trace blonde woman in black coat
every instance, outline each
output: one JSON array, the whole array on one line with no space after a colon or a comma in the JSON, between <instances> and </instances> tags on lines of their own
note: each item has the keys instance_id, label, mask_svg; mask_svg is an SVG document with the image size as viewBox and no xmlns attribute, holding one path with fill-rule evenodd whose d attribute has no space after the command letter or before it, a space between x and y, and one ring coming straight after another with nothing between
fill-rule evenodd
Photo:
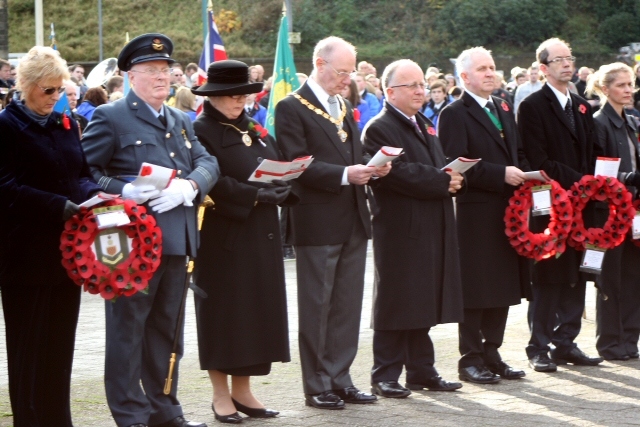
<instances>
[{"instance_id":1,"label":"blonde woman in black coat","mask_svg":"<svg viewBox=\"0 0 640 427\"><path fill-rule=\"evenodd\" d=\"M624 243L606 254L601 275L597 278L598 296L596 303L596 347L600 355L606 360L627 360L631 358L638 358L638 339L640 332L640 248L635 245L631 239L627 238ZM587 94L599 96L603 106L594 116L599 144L604 151L604 156L621 158L618 177L636 197L640 184L638 130L634 119L624 113L624 106L632 101L634 90L634 74L630 67L622 63L614 63L603 66L588 79ZM606 219L609 210L597 209L603 223Z\"/></svg>"}]
</instances>

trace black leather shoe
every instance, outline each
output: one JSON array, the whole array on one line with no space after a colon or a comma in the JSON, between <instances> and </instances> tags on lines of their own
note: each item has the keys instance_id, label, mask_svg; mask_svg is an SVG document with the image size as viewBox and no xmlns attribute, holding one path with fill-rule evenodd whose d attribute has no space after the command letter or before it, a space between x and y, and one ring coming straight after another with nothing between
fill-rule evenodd
<instances>
[{"instance_id":1,"label":"black leather shoe","mask_svg":"<svg viewBox=\"0 0 640 427\"><path fill-rule=\"evenodd\" d=\"M148 427L207 427L206 423L190 422L185 420L183 416L179 416L164 423L159 424Z\"/></svg>"},{"instance_id":2,"label":"black leather shoe","mask_svg":"<svg viewBox=\"0 0 640 427\"><path fill-rule=\"evenodd\" d=\"M405 383L405 387L411 390L422 390L426 388L431 391L453 391L458 389L462 387L462 384L458 382L448 382L444 380L439 376L431 378L424 383Z\"/></svg>"},{"instance_id":3,"label":"black leather shoe","mask_svg":"<svg viewBox=\"0 0 640 427\"><path fill-rule=\"evenodd\" d=\"M620 355L604 357L604 360L611 361L628 361L630 358L630 356L626 354L622 355Z\"/></svg>"},{"instance_id":4,"label":"black leather shoe","mask_svg":"<svg viewBox=\"0 0 640 427\"><path fill-rule=\"evenodd\" d=\"M590 357L577 347L574 347L569 353L559 354L555 349L551 351L551 356L554 360L557 365L561 365L571 363L575 365L592 366L596 366L603 361L603 357Z\"/></svg>"},{"instance_id":5,"label":"black leather shoe","mask_svg":"<svg viewBox=\"0 0 640 427\"><path fill-rule=\"evenodd\" d=\"M373 383L371 389L374 394L389 398L404 398L410 395L411 391L406 388L401 386L397 381L383 381L381 382Z\"/></svg>"},{"instance_id":6,"label":"black leather shoe","mask_svg":"<svg viewBox=\"0 0 640 427\"><path fill-rule=\"evenodd\" d=\"M529 359L529 364L531 368L538 372L556 372L558 366L550 359L546 353L543 354L538 354Z\"/></svg>"},{"instance_id":7,"label":"black leather shoe","mask_svg":"<svg viewBox=\"0 0 640 427\"><path fill-rule=\"evenodd\" d=\"M232 398L232 401L237 410L252 418L271 418L277 416L280 412L271 409L263 408L251 408L244 405Z\"/></svg>"},{"instance_id":8,"label":"black leather shoe","mask_svg":"<svg viewBox=\"0 0 640 427\"><path fill-rule=\"evenodd\" d=\"M360 404L364 404L373 403L377 400L377 396L363 392L354 386L351 386L344 389L336 390L332 391L341 398L345 403Z\"/></svg>"},{"instance_id":9,"label":"black leather shoe","mask_svg":"<svg viewBox=\"0 0 640 427\"><path fill-rule=\"evenodd\" d=\"M517 370L511 367L503 361L498 362L485 365L493 373L499 375L504 379L510 380L522 378L526 376L525 372L521 370Z\"/></svg>"},{"instance_id":10,"label":"black leather shoe","mask_svg":"<svg viewBox=\"0 0 640 427\"><path fill-rule=\"evenodd\" d=\"M499 382L501 378L500 376L495 374L489 370L486 366L481 365L477 365L458 369L459 375L459 379L470 382L480 384L494 384Z\"/></svg>"},{"instance_id":11,"label":"black leather shoe","mask_svg":"<svg viewBox=\"0 0 640 427\"><path fill-rule=\"evenodd\" d=\"M631 352L630 354L629 352L629 357L633 359L638 359L640 356L639 352Z\"/></svg>"},{"instance_id":12,"label":"black leather shoe","mask_svg":"<svg viewBox=\"0 0 640 427\"><path fill-rule=\"evenodd\" d=\"M213 409L215 419L220 422L225 423L231 423L235 424L240 423L242 422L242 418L237 411L231 414L227 415L219 415L216 411L214 406L212 402L212 411Z\"/></svg>"},{"instance_id":13,"label":"black leather shoe","mask_svg":"<svg viewBox=\"0 0 640 427\"><path fill-rule=\"evenodd\" d=\"M337 395L332 391L326 391L316 395L305 395L305 405L313 407L320 409L343 409L345 405L344 401Z\"/></svg>"}]
</instances>

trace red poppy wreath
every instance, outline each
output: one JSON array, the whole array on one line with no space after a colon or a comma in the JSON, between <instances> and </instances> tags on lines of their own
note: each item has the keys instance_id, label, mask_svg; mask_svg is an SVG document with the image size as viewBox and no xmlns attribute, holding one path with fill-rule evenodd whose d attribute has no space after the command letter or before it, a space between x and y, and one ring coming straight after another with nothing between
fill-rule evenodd
<instances>
[{"instance_id":1,"label":"red poppy wreath","mask_svg":"<svg viewBox=\"0 0 640 427\"><path fill-rule=\"evenodd\" d=\"M71 279L86 291L92 294L100 294L104 299L113 300L120 296L130 296L139 291L145 291L149 281L160 264L162 248L162 235L154 217L146 213L146 209L130 200L114 199L103 203L102 207L107 206L122 205L131 222L124 226L99 230L96 223L96 217L93 210L84 208L65 223L65 228L61 236L62 263Z\"/></svg>"},{"instance_id":2,"label":"red poppy wreath","mask_svg":"<svg viewBox=\"0 0 640 427\"><path fill-rule=\"evenodd\" d=\"M567 193L556 181L544 182L536 180L529 180L517 189L512 196L506 209L504 219L506 227L505 232L511 244L519 255L539 261L554 256L559 256L566 250L566 241L570 231L572 215L572 206ZM551 185L551 208L548 228L543 233L532 233L529 228L529 218L532 205L532 188L541 185Z\"/></svg>"},{"instance_id":3,"label":"red poppy wreath","mask_svg":"<svg viewBox=\"0 0 640 427\"><path fill-rule=\"evenodd\" d=\"M569 189L574 212L574 216L568 244L580 251L584 251L586 243L605 249L613 249L622 243L631 228L635 210L633 206L631 193L615 178L600 176L585 175ZM587 204L591 200L607 202L609 206L609 213L607 221L602 228L585 228L582 212Z\"/></svg>"}]
</instances>

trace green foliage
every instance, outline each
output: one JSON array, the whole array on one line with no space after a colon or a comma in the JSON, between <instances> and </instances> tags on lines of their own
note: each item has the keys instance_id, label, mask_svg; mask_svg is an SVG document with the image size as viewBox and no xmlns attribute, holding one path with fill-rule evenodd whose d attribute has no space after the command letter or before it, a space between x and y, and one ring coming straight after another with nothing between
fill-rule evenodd
<instances>
[{"instance_id":1,"label":"green foliage","mask_svg":"<svg viewBox=\"0 0 640 427\"><path fill-rule=\"evenodd\" d=\"M433 62L448 66L448 58L457 56L460 50L470 46L483 45L503 55L531 54L540 41L553 36L560 36L571 43L575 53L605 53L633 41L640 41L640 0L556 0L331 0L292 0L293 30L301 33L301 44L294 46L297 60L309 63L314 45L322 38L331 35L342 36L357 46L361 58L378 63L403 57L413 58L424 65ZM174 57L182 63L197 62L202 48L201 0L103 0L103 49L105 58L117 56L125 42L126 31L133 37L148 32L163 32L174 40ZM283 0L213 0L214 12L229 11L236 19L232 31L221 34L230 58L272 58L275 52L277 31L282 11ZM54 21L59 50L69 63L98 61L98 35L97 0L48 0L44 3L45 39L49 34L49 24ZM9 0L9 40L11 52L25 52L34 44L34 0Z\"/></svg>"}]
</instances>

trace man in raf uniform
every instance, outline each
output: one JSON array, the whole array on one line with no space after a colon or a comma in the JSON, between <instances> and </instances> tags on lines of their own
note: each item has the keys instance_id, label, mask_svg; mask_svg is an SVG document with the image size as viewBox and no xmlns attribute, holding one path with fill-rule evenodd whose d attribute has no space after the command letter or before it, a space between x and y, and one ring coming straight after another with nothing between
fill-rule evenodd
<instances>
[{"instance_id":1,"label":"man in raf uniform","mask_svg":"<svg viewBox=\"0 0 640 427\"><path fill-rule=\"evenodd\" d=\"M117 425L121 427L130 426L182 427L207 425L185 421L182 409L177 399L178 361L176 365L172 387L167 396L163 392L174 336L183 298L186 275L186 256L195 256L198 245L197 206L215 183L220 173L216 159L207 153L195 136L190 120L184 112L163 105L169 90L170 65L175 61L170 57L173 47L171 40L162 34L145 34L134 39L124 47L118 58L118 69L129 72L132 89L125 99L98 108L84 134L83 147L94 177L106 192L119 194L140 204L145 203L149 212L154 216L163 233L163 252L160 266L149 283L148 292L120 298L114 303L106 301L106 343L105 384L108 403ZM152 186L132 186L126 178L138 175L142 161L174 169L177 174L166 189L159 191ZM183 353L182 325L180 325L178 360Z\"/></svg>"}]
</instances>

